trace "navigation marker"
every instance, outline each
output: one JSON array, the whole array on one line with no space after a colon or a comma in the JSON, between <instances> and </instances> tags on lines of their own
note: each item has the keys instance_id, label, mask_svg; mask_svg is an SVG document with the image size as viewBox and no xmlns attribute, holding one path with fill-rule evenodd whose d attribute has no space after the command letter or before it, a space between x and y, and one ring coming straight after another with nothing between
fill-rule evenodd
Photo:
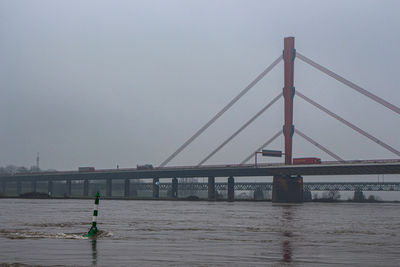
<instances>
[{"instance_id":1,"label":"navigation marker","mask_svg":"<svg viewBox=\"0 0 400 267\"><path fill-rule=\"evenodd\" d=\"M85 237L91 237L97 234L98 231L97 226L98 207L99 203L99 199L100 195L98 191L95 196L95 202L93 214L92 225L88 233L82 236Z\"/></svg>"}]
</instances>

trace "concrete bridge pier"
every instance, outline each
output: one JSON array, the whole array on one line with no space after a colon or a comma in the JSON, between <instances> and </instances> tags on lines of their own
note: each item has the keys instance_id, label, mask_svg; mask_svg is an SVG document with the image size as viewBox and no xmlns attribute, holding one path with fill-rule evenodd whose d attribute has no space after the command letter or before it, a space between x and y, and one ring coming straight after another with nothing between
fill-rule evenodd
<instances>
[{"instance_id":1,"label":"concrete bridge pier","mask_svg":"<svg viewBox=\"0 0 400 267\"><path fill-rule=\"evenodd\" d=\"M48 194L49 196L53 196L53 181L49 180L48 183Z\"/></svg>"},{"instance_id":2,"label":"concrete bridge pier","mask_svg":"<svg viewBox=\"0 0 400 267\"><path fill-rule=\"evenodd\" d=\"M112 195L112 180L111 178L107 178L106 181L106 195L107 197L111 197Z\"/></svg>"},{"instance_id":3,"label":"concrete bridge pier","mask_svg":"<svg viewBox=\"0 0 400 267\"><path fill-rule=\"evenodd\" d=\"M87 179L84 180L83 189L83 194L84 196L88 196L89 194L89 180Z\"/></svg>"},{"instance_id":4,"label":"concrete bridge pier","mask_svg":"<svg viewBox=\"0 0 400 267\"><path fill-rule=\"evenodd\" d=\"M261 187L257 187L255 191L254 192L254 196L253 194L254 200L263 200L264 198L264 194Z\"/></svg>"},{"instance_id":5,"label":"concrete bridge pier","mask_svg":"<svg viewBox=\"0 0 400 267\"><path fill-rule=\"evenodd\" d=\"M31 181L31 190L32 192L36 192L37 190L37 182L38 181L35 180Z\"/></svg>"},{"instance_id":6,"label":"concrete bridge pier","mask_svg":"<svg viewBox=\"0 0 400 267\"><path fill-rule=\"evenodd\" d=\"M160 186L159 178L153 178L153 198L158 199L159 197L159 184Z\"/></svg>"},{"instance_id":7,"label":"concrete bridge pier","mask_svg":"<svg viewBox=\"0 0 400 267\"><path fill-rule=\"evenodd\" d=\"M2 194L5 195L6 195L6 181L2 181L1 186L2 190Z\"/></svg>"},{"instance_id":8,"label":"concrete bridge pier","mask_svg":"<svg viewBox=\"0 0 400 267\"><path fill-rule=\"evenodd\" d=\"M228 187L227 198L228 202L233 202L234 200L234 179L232 176L228 178Z\"/></svg>"},{"instance_id":9,"label":"concrete bridge pier","mask_svg":"<svg viewBox=\"0 0 400 267\"><path fill-rule=\"evenodd\" d=\"M304 202L309 201L307 202L312 201L312 196L311 191L308 190L304 190L303 193L303 200Z\"/></svg>"},{"instance_id":10,"label":"concrete bridge pier","mask_svg":"<svg viewBox=\"0 0 400 267\"><path fill-rule=\"evenodd\" d=\"M172 198L178 198L178 182L177 178L173 178L172 181Z\"/></svg>"},{"instance_id":11,"label":"concrete bridge pier","mask_svg":"<svg viewBox=\"0 0 400 267\"><path fill-rule=\"evenodd\" d=\"M66 182L66 196L69 197L72 195L72 183L71 179L67 179Z\"/></svg>"},{"instance_id":12,"label":"concrete bridge pier","mask_svg":"<svg viewBox=\"0 0 400 267\"><path fill-rule=\"evenodd\" d=\"M129 198L130 196L130 179L125 179L124 182L124 197Z\"/></svg>"},{"instance_id":13,"label":"concrete bridge pier","mask_svg":"<svg viewBox=\"0 0 400 267\"><path fill-rule=\"evenodd\" d=\"M137 183L138 185L137 181L134 181L132 184L132 190L130 190L130 195L133 197L137 197L138 194Z\"/></svg>"},{"instance_id":14,"label":"concrete bridge pier","mask_svg":"<svg viewBox=\"0 0 400 267\"><path fill-rule=\"evenodd\" d=\"M211 201L215 200L215 177L208 177L208 200Z\"/></svg>"},{"instance_id":15,"label":"concrete bridge pier","mask_svg":"<svg viewBox=\"0 0 400 267\"><path fill-rule=\"evenodd\" d=\"M365 197L362 190L359 189L359 190L354 191L354 195L353 200L356 201L364 201L365 199Z\"/></svg>"},{"instance_id":16,"label":"concrete bridge pier","mask_svg":"<svg viewBox=\"0 0 400 267\"><path fill-rule=\"evenodd\" d=\"M18 197L21 193L22 189L22 182L21 181L17 181L17 185L16 188Z\"/></svg>"},{"instance_id":17,"label":"concrete bridge pier","mask_svg":"<svg viewBox=\"0 0 400 267\"><path fill-rule=\"evenodd\" d=\"M303 203L303 178L300 176L293 177L288 175L284 176L280 175L278 176L274 176L273 179L272 202L275 203Z\"/></svg>"}]
</instances>

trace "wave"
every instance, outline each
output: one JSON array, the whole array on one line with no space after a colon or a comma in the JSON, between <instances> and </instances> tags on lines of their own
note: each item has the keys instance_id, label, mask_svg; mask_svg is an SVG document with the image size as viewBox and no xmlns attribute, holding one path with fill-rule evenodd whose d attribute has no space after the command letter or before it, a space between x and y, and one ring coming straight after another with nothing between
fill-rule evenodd
<instances>
[{"instance_id":1,"label":"wave","mask_svg":"<svg viewBox=\"0 0 400 267\"><path fill-rule=\"evenodd\" d=\"M56 239L88 239L88 237L82 237L87 233L49 233L32 231L24 229L16 229L8 230L0 229L0 235L8 239L39 239L43 238ZM113 236L113 235L111 231L107 231L99 230L95 237L93 238L102 238L109 237Z\"/></svg>"},{"instance_id":2,"label":"wave","mask_svg":"<svg viewBox=\"0 0 400 267\"><path fill-rule=\"evenodd\" d=\"M83 222L71 223L67 222L65 223L42 223L28 224L24 224L25 226L40 227L58 227L62 228L69 227L73 227L79 225L89 225L88 222Z\"/></svg>"}]
</instances>

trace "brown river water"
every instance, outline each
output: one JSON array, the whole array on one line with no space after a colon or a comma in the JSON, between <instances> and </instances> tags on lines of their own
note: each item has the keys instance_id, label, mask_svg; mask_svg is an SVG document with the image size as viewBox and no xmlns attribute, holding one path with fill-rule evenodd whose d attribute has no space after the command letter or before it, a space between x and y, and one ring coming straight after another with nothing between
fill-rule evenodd
<instances>
[{"instance_id":1,"label":"brown river water","mask_svg":"<svg viewBox=\"0 0 400 267\"><path fill-rule=\"evenodd\" d=\"M400 266L400 204L390 203L306 203L298 205L276 205L269 202L244 202L166 201L100 200L98 222L99 234L96 239L88 239L81 237L89 230L92 218L93 200L55 199L32 200L28 199L0 199L0 266L98 266L360 266Z\"/></svg>"}]
</instances>

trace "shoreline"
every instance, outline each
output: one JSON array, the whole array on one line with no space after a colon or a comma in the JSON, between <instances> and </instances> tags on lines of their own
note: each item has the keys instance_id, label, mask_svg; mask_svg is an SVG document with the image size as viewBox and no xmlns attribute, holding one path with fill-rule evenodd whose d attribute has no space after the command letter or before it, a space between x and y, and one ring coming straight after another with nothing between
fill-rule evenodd
<instances>
[{"instance_id":1,"label":"shoreline","mask_svg":"<svg viewBox=\"0 0 400 267\"><path fill-rule=\"evenodd\" d=\"M202 202L230 202L226 199L222 199L208 200L208 199L188 197L184 198L158 198L158 199L146 197L130 197L128 198L120 196L122 197L101 197L102 200L118 200L131 201L129 200L136 201L134 200L143 201L186 201L197 202L195 201ZM307 203L311 202L318 203L400 203L400 200L370 200L366 199L362 201L348 200L342 200L320 199L316 199L312 200L302 202ZM87 196L89 197L81 196L76 196L66 197L62 196L50 197L32 197L10 196L0 196L0 199L54 199L58 200L63 199L78 199L89 200L93 199L93 196ZM252 199L236 199L232 202L271 202L271 199L256 200Z\"/></svg>"}]
</instances>

